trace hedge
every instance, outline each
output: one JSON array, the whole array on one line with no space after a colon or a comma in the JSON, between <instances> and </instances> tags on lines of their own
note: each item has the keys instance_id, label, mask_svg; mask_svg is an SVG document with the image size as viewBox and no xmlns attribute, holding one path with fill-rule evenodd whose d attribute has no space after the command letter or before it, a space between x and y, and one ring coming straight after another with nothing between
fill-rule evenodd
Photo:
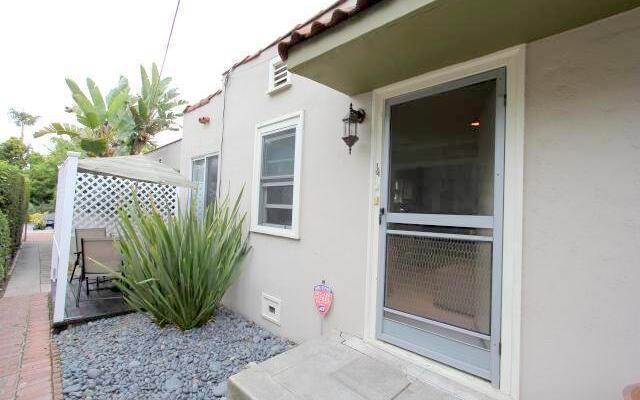
<instances>
[{"instance_id":1,"label":"hedge","mask_svg":"<svg viewBox=\"0 0 640 400\"><path fill-rule=\"evenodd\" d=\"M24 176L19 168L4 161L0 161L0 209L5 215L8 223L10 242L10 250L12 254L16 251L21 242L23 230L23 226L26 221L27 212L29 201L29 184L28 179Z\"/></svg>"},{"instance_id":2,"label":"hedge","mask_svg":"<svg viewBox=\"0 0 640 400\"><path fill-rule=\"evenodd\" d=\"M8 222L6 217L4 213L0 211L0 283L5 279L7 271L9 267L11 254L11 245Z\"/></svg>"}]
</instances>

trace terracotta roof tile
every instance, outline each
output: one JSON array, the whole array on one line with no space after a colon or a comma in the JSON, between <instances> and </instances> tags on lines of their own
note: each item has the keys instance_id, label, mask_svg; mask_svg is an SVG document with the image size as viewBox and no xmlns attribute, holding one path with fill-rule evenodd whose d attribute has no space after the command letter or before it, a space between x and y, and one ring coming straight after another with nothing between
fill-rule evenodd
<instances>
[{"instance_id":1,"label":"terracotta roof tile","mask_svg":"<svg viewBox=\"0 0 640 400\"><path fill-rule=\"evenodd\" d=\"M299 26L291 32L280 39L278 45L278 52L283 61L287 61L289 50L293 47L331 28L352 17L358 13L378 3L383 0L343 0L335 3L332 6L318 14L310 20Z\"/></svg>"},{"instance_id":2,"label":"terracotta roof tile","mask_svg":"<svg viewBox=\"0 0 640 400\"><path fill-rule=\"evenodd\" d=\"M223 75L229 74L232 70L258 57L266 50L277 44L279 56L286 61L289 49L294 46L335 26L377 3L383 0L337 0L328 7L322 10L306 21L297 25L292 29L255 53L249 55L232 65ZM209 103L211 99L221 93L221 89L211 95L184 109L184 113L188 113Z\"/></svg>"},{"instance_id":3,"label":"terracotta roof tile","mask_svg":"<svg viewBox=\"0 0 640 400\"><path fill-rule=\"evenodd\" d=\"M221 90L217 90L216 92L197 102L191 105L189 105L184 109L183 113L185 114L195 110L205 105L209 104L212 98L218 95L222 92Z\"/></svg>"},{"instance_id":4,"label":"terracotta roof tile","mask_svg":"<svg viewBox=\"0 0 640 400\"><path fill-rule=\"evenodd\" d=\"M233 65L224 74L228 73L239 66L248 62L258 57L266 50L288 38L292 35L296 35L297 31L312 23L333 10L347 3L353 2L356 0L337 0L326 8L317 13L306 21L297 25L286 33L273 41L255 53L247 56Z\"/></svg>"}]
</instances>

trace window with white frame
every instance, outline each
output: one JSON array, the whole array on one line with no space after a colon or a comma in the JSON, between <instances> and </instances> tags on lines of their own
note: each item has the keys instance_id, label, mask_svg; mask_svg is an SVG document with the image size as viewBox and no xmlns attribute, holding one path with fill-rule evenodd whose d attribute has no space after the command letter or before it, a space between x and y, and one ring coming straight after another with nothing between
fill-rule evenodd
<instances>
[{"instance_id":1,"label":"window with white frame","mask_svg":"<svg viewBox=\"0 0 640 400\"><path fill-rule=\"evenodd\" d=\"M288 87L291 85L290 78L290 74L287 67L287 64L277 57L270 61L269 67L268 90L269 94L275 93Z\"/></svg>"},{"instance_id":2,"label":"window with white frame","mask_svg":"<svg viewBox=\"0 0 640 400\"><path fill-rule=\"evenodd\" d=\"M202 216L206 207L217 199L218 184L219 154L192 159L192 181L196 183L197 187L194 191L191 198L194 203L198 216Z\"/></svg>"},{"instance_id":3,"label":"window with white frame","mask_svg":"<svg viewBox=\"0 0 640 400\"><path fill-rule=\"evenodd\" d=\"M258 124L255 148L254 173L253 209L252 216L252 231L266 233L294 238L298 238L298 215L301 147L303 120L303 112L298 112L262 124Z\"/></svg>"}]
</instances>

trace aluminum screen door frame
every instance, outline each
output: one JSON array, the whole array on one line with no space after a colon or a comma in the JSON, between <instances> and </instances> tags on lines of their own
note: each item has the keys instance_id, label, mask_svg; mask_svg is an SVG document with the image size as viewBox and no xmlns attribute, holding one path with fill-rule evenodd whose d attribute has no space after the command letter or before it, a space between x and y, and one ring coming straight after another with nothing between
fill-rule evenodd
<instances>
[{"instance_id":1,"label":"aluminum screen door frame","mask_svg":"<svg viewBox=\"0 0 640 400\"><path fill-rule=\"evenodd\" d=\"M380 207L379 265L377 294L378 300L376 324L376 337L382 340L488 380L496 387L499 387L500 369L500 356L502 261L504 183L506 96L506 67L496 69L388 99L385 104L385 111L383 135L383 147ZM447 92L491 80L496 80L494 171L493 181L494 199L493 216L469 215L391 213L383 211L388 210L390 169L391 107L406 102ZM401 317L407 317L419 323L424 323L445 334L422 333L405 330L402 338L397 334L390 333L385 318L385 291L386 275L388 223L404 223L453 227L462 227L493 228L492 244L490 334L487 338L491 346L485 354L474 350L455 339L456 335L483 336L448 324L395 311ZM484 241L486 237L471 237L467 235L449 235L450 238ZM422 340L423 344L415 344Z\"/></svg>"}]
</instances>

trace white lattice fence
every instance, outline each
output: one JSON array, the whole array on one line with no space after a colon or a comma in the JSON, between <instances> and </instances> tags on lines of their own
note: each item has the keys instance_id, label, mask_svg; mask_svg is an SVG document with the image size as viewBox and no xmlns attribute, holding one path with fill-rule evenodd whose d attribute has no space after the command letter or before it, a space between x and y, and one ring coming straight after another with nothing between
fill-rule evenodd
<instances>
[{"instance_id":1,"label":"white lattice fence","mask_svg":"<svg viewBox=\"0 0 640 400\"><path fill-rule=\"evenodd\" d=\"M173 215L177 208L177 189L173 186L152 183L135 181L108 175L97 175L89 173L78 173L76 182L74 206L73 228L105 227L110 235L117 235L117 213L120 208L127 207L133 203L133 191L135 190L141 205L150 211L153 206L166 217Z\"/></svg>"}]
</instances>

